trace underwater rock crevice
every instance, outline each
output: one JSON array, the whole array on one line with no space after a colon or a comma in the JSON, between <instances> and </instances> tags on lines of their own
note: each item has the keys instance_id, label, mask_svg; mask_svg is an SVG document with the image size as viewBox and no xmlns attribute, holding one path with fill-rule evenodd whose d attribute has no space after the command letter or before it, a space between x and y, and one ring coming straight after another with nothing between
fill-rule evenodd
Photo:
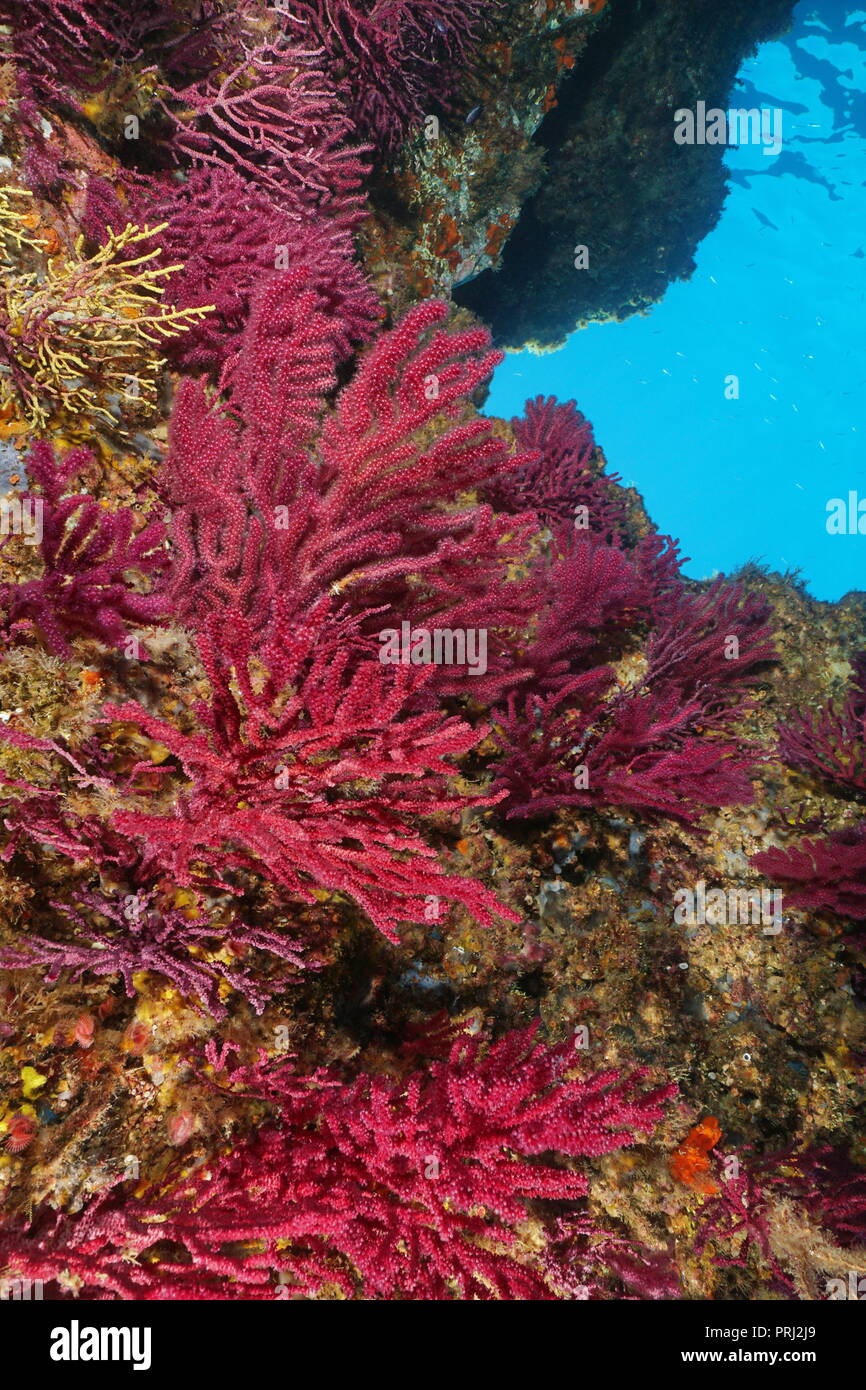
<instances>
[{"instance_id":1,"label":"underwater rock crevice","mask_svg":"<svg viewBox=\"0 0 866 1390\"><path fill-rule=\"evenodd\" d=\"M495 342L507 348L558 346L574 328L596 319L624 318L660 300L670 282L692 274L696 248L717 221L725 196L724 146L674 144L674 112L704 99L709 107L727 107L738 66L754 46L784 30L793 9L792 0L768 0L758 5L737 1L722 8L705 0L676 4L666 0L646 0L634 5L607 6L573 68L562 79L555 107L547 113L532 142L544 150L546 171L539 188L527 199L505 247L499 269L488 269L453 292L456 302L474 311L492 327ZM584 270L575 267L577 245L587 247L589 264Z\"/></svg>"}]
</instances>

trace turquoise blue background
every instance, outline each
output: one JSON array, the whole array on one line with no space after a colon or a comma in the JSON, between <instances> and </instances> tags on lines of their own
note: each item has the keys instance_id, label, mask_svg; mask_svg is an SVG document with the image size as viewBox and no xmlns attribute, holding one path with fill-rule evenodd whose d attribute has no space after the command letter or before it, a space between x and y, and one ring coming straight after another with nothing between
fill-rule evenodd
<instances>
[{"instance_id":1,"label":"turquoise blue background","mask_svg":"<svg viewBox=\"0 0 866 1390\"><path fill-rule=\"evenodd\" d=\"M776 570L798 569L812 594L834 600L850 589L866 589L866 536L828 536L826 502L854 490L866 495L866 9L826 2L798 5L794 27L783 40L765 45L741 70L730 105L782 107L785 139L779 157L765 156L758 146L726 151L731 186L719 224L699 247L693 279L675 283L651 313L620 323L591 324L553 354L512 353L496 374L487 408L495 416L519 414L526 398L541 392L574 399L592 422L612 471L639 488L659 529L681 540L689 574L700 579L756 559ZM724 378L733 373L740 378L740 400L724 399Z\"/></svg>"}]
</instances>

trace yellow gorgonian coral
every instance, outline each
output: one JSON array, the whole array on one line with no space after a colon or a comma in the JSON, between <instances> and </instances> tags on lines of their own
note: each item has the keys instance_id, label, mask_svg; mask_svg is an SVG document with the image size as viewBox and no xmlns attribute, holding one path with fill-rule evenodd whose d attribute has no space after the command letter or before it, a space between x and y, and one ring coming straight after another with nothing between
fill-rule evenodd
<instances>
[{"instance_id":1,"label":"yellow gorgonian coral","mask_svg":"<svg viewBox=\"0 0 866 1390\"><path fill-rule=\"evenodd\" d=\"M7 265L15 265L15 255L27 247L41 251L43 264L37 271L7 274L0 306L0 407L13 401L29 423L37 429L68 415L89 415L118 427L131 418L145 418L156 407L158 378L166 360L153 350L164 340L185 331L211 309L212 305L179 310L162 304L163 281L180 266L158 267L151 264L160 253L158 248L135 255L136 249L159 233L165 226L139 228L131 224L119 233L111 231L105 244L90 257L84 256L84 237L79 237L72 251L49 257L46 244L27 234L31 218L13 209L12 199L21 190L4 188L0 192L0 225Z\"/></svg>"},{"instance_id":2,"label":"yellow gorgonian coral","mask_svg":"<svg viewBox=\"0 0 866 1390\"><path fill-rule=\"evenodd\" d=\"M25 246L39 251L42 245L28 233L39 222L32 212L32 195L29 190L12 187L0 187L0 254L4 268L13 267L15 254L21 252ZM15 199L21 199L20 209L14 206Z\"/></svg>"}]
</instances>

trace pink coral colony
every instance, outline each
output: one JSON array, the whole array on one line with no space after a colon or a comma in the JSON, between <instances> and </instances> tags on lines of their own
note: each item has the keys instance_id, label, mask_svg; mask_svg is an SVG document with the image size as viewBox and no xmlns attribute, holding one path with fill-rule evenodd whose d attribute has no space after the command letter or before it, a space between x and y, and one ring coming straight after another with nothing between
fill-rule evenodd
<instances>
[{"instance_id":1,"label":"pink coral colony","mask_svg":"<svg viewBox=\"0 0 866 1390\"><path fill-rule=\"evenodd\" d=\"M144 465L133 426L114 451L139 462L107 490L105 447L81 447L74 420L59 418L22 452L22 512L41 518L37 545L3 537L3 661L79 670L62 718L16 708L2 716L3 857L29 904L0 946L7 1005L34 976L53 989L99 988L63 1033L64 1068L35 1099L69 1090L70 1065L98 1067L112 1016L118 1062L158 1091L170 1069L188 1085L160 1118L164 1160L141 1159L139 1182L105 1169L68 1201L11 1202L0 1236L0 1261L15 1276L49 1281L58 1297L157 1299L367 1298L441 1299L674 1298L683 1292L668 1246L645 1244L592 1200L608 1156L649 1142L662 1123L674 1148L676 1085L660 1071L582 1050L578 1032L502 1009L408 1018L348 1045L344 1019L368 1014L389 971L412 969L422 991L424 943L502 936L503 971L545 969L533 908L491 864L485 836L521 838L532 825L602 814L703 834L710 811L750 806L771 753L753 720L756 691L777 654L770 604L743 582L684 580L676 542L652 529L605 461L576 405L538 396L508 427L475 409L500 358L486 330L433 295L396 312L374 290L359 255L369 183L418 135L433 104L444 124L461 119L496 0L294 0L264 20L257 4L34 2L4 6L21 126L39 193L59 179L78 209L83 254L98 255L130 222L148 231L139 253L166 272L164 304L207 311L161 347L174 370L169 430L158 461ZM755 856L764 875L791 887L790 905L866 919L866 822L861 819ZM856 807L866 795L866 690L862 658L846 701L786 722L777 753L786 764L837 785ZM755 1163L708 1201L699 1240L765 1261L780 1296L798 1292L773 1240L770 1169ZM119 163L49 164L44 121L81 120L107 141L102 92L136 72L146 139ZM17 1161L47 1152L51 1114L34 1106L5 1114L2 1148ZM792 1172L787 1188L831 1234L824 1158ZM303 1009L323 979L336 1043L306 1034ZM429 659L440 634L476 641L476 663ZM282 1021L301 1060L276 1056L268 1031L242 1033L257 1018ZM178 1157L200 1142L209 1156L185 1167ZM409 634L390 659L384 633ZM834 1216L863 1217L853 1196Z\"/></svg>"}]
</instances>

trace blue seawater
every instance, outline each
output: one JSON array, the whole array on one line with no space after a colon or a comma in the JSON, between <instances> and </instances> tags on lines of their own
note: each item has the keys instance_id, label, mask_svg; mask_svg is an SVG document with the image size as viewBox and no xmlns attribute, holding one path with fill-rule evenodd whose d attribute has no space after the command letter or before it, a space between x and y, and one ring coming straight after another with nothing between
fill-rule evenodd
<instances>
[{"instance_id":1,"label":"blue seawater","mask_svg":"<svg viewBox=\"0 0 866 1390\"><path fill-rule=\"evenodd\" d=\"M729 105L783 110L783 143L778 156L751 145L726 150L730 189L719 223L698 248L694 277L674 284L650 313L619 323L590 324L554 354L512 353L496 374L487 410L506 417L520 412L526 398L540 392L574 399L592 422L612 471L639 488L659 529L678 538L690 560L684 571L695 579L730 572L751 559L783 572L796 569L814 597L833 601L852 589L866 589L866 534L828 534L828 503L854 493L866 512L866 10L827 0L799 5L789 34L762 47L742 68ZM725 378L739 377L739 399L725 399Z\"/></svg>"}]
</instances>

